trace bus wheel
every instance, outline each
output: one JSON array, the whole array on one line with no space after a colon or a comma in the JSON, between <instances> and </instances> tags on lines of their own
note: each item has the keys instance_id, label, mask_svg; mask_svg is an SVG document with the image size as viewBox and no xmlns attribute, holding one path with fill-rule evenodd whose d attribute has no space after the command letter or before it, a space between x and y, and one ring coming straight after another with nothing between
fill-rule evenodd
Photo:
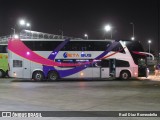
<instances>
[{"instance_id":1,"label":"bus wheel","mask_svg":"<svg viewBox=\"0 0 160 120\"><path fill-rule=\"evenodd\" d=\"M0 70L0 78L3 78L5 76L5 72L2 70Z\"/></svg>"},{"instance_id":2,"label":"bus wheel","mask_svg":"<svg viewBox=\"0 0 160 120\"><path fill-rule=\"evenodd\" d=\"M126 80L130 78L130 73L127 71L122 71L120 75L120 77L122 80Z\"/></svg>"},{"instance_id":3,"label":"bus wheel","mask_svg":"<svg viewBox=\"0 0 160 120\"><path fill-rule=\"evenodd\" d=\"M48 79L52 81L54 81L58 79L59 77L57 72L55 71L50 71L48 75Z\"/></svg>"},{"instance_id":4,"label":"bus wheel","mask_svg":"<svg viewBox=\"0 0 160 120\"><path fill-rule=\"evenodd\" d=\"M32 78L36 81L42 81L44 79L44 75L42 71L36 71L33 73L33 77Z\"/></svg>"}]
</instances>

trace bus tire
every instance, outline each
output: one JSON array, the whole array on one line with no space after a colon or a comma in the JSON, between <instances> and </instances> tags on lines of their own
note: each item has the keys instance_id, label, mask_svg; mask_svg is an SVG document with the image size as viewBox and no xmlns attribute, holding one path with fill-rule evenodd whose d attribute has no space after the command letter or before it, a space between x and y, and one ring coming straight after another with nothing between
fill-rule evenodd
<instances>
[{"instance_id":1,"label":"bus tire","mask_svg":"<svg viewBox=\"0 0 160 120\"><path fill-rule=\"evenodd\" d=\"M5 76L5 72L4 71L0 69L0 78L6 77Z\"/></svg>"},{"instance_id":2,"label":"bus tire","mask_svg":"<svg viewBox=\"0 0 160 120\"><path fill-rule=\"evenodd\" d=\"M120 75L120 79L125 80L129 79L130 77L131 76L129 71L125 70L126 71L121 71Z\"/></svg>"},{"instance_id":3,"label":"bus tire","mask_svg":"<svg viewBox=\"0 0 160 120\"><path fill-rule=\"evenodd\" d=\"M55 71L50 71L48 74L48 79L51 81L56 81L59 77L58 73Z\"/></svg>"},{"instance_id":4,"label":"bus tire","mask_svg":"<svg viewBox=\"0 0 160 120\"><path fill-rule=\"evenodd\" d=\"M33 80L37 81L41 81L44 80L44 75L42 71L35 71L32 76Z\"/></svg>"}]
</instances>

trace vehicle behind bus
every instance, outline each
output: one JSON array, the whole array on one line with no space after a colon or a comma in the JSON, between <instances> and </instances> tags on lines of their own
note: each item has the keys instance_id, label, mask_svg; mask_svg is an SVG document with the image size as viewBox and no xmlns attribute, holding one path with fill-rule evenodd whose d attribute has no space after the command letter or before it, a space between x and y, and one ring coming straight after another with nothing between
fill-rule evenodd
<instances>
[{"instance_id":1,"label":"vehicle behind bus","mask_svg":"<svg viewBox=\"0 0 160 120\"><path fill-rule=\"evenodd\" d=\"M5 77L8 73L8 59L7 48L7 44L0 44L0 78Z\"/></svg>"}]
</instances>

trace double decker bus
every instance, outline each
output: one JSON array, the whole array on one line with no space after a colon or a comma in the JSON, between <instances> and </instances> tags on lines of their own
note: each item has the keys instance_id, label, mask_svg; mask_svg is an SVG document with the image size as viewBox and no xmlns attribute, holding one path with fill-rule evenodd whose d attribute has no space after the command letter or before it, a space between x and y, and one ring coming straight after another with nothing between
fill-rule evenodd
<instances>
[{"instance_id":1,"label":"double decker bus","mask_svg":"<svg viewBox=\"0 0 160 120\"><path fill-rule=\"evenodd\" d=\"M77 78L103 79L111 77L124 79L128 79L132 77L147 77L148 73L147 66L146 55L142 53L144 52L143 48L140 42L136 41L118 40L85 40L79 39L75 40L71 39L15 39L13 38L8 41L8 58L10 68L9 73L9 77L22 78L26 78L33 79L38 81L43 80L55 80L65 78L79 79Z\"/></svg>"},{"instance_id":2,"label":"double decker bus","mask_svg":"<svg viewBox=\"0 0 160 120\"><path fill-rule=\"evenodd\" d=\"M7 48L7 44L0 44L0 78L5 77L8 73L8 57Z\"/></svg>"}]
</instances>

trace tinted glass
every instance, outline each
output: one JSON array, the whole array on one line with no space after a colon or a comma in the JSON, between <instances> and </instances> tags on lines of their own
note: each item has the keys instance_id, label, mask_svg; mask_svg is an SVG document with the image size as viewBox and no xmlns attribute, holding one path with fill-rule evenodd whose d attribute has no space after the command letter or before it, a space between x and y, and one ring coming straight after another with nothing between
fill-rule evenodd
<instances>
[{"instance_id":1,"label":"tinted glass","mask_svg":"<svg viewBox=\"0 0 160 120\"><path fill-rule=\"evenodd\" d=\"M116 47L111 50L117 52L125 53L125 52L121 44L119 42L117 46L116 44Z\"/></svg>"},{"instance_id":2,"label":"tinted glass","mask_svg":"<svg viewBox=\"0 0 160 120\"><path fill-rule=\"evenodd\" d=\"M129 65L130 67L129 62L121 60L116 60L116 67L129 67Z\"/></svg>"},{"instance_id":3,"label":"tinted glass","mask_svg":"<svg viewBox=\"0 0 160 120\"><path fill-rule=\"evenodd\" d=\"M102 60L101 65L103 67L109 67L109 60Z\"/></svg>"},{"instance_id":4,"label":"tinted glass","mask_svg":"<svg viewBox=\"0 0 160 120\"><path fill-rule=\"evenodd\" d=\"M93 60L92 59L55 59L56 62L61 62L62 63L82 64L82 65L86 63L88 63L88 64L86 64L87 65L87 67L92 67L92 64L90 64L88 62L90 62L91 63ZM76 66L65 66L65 67L76 67ZM59 66L59 67L64 67L64 66ZM78 67L78 66L77 67Z\"/></svg>"},{"instance_id":5,"label":"tinted glass","mask_svg":"<svg viewBox=\"0 0 160 120\"><path fill-rule=\"evenodd\" d=\"M67 43L61 50L62 51L104 51L108 48L111 43L112 42L106 41L71 41ZM25 45L29 48L34 51L53 51L56 47L62 43L62 41L23 41ZM123 47L118 47L115 49L116 51Z\"/></svg>"},{"instance_id":6,"label":"tinted glass","mask_svg":"<svg viewBox=\"0 0 160 120\"><path fill-rule=\"evenodd\" d=\"M33 51L52 51L63 41L23 41L25 45Z\"/></svg>"},{"instance_id":7,"label":"tinted glass","mask_svg":"<svg viewBox=\"0 0 160 120\"><path fill-rule=\"evenodd\" d=\"M63 49L62 47L62 51L105 51L109 45L110 43L111 42L103 41L71 41L67 43L64 47Z\"/></svg>"},{"instance_id":8,"label":"tinted glass","mask_svg":"<svg viewBox=\"0 0 160 120\"><path fill-rule=\"evenodd\" d=\"M7 53L7 45L0 45L0 53Z\"/></svg>"},{"instance_id":9,"label":"tinted glass","mask_svg":"<svg viewBox=\"0 0 160 120\"><path fill-rule=\"evenodd\" d=\"M137 64L138 66L139 59L146 59L146 55L138 54L134 53L134 51L137 52L144 52L143 46L142 46L140 42L136 41L126 41L126 45L130 52L133 59L136 65Z\"/></svg>"},{"instance_id":10,"label":"tinted glass","mask_svg":"<svg viewBox=\"0 0 160 120\"><path fill-rule=\"evenodd\" d=\"M20 60L13 60L13 67L22 67L22 61Z\"/></svg>"},{"instance_id":11,"label":"tinted glass","mask_svg":"<svg viewBox=\"0 0 160 120\"><path fill-rule=\"evenodd\" d=\"M136 41L125 41L126 43L126 45L130 51L133 51L144 52L143 46L142 46L140 42Z\"/></svg>"},{"instance_id":12,"label":"tinted glass","mask_svg":"<svg viewBox=\"0 0 160 120\"><path fill-rule=\"evenodd\" d=\"M142 58L140 59L138 59L138 65L141 66L146 66L146 60Z\"/></svg>"},{"instance_id":13,"label":"tinted glass","mask_svg":"<svg viewBox=\"0 0 160 120\"><path fill-rule=\"evenodd\" d=\"M92 67L101 67L101 61L99 60L94 62L93 61Z\"/></svg>"}]
</instances>

